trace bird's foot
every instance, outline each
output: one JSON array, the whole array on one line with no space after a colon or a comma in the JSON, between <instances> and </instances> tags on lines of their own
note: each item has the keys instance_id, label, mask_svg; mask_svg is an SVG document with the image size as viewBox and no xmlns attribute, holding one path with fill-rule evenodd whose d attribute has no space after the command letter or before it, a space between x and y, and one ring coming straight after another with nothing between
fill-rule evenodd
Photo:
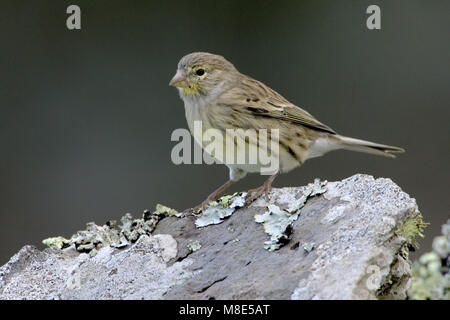
<instances>
[{"instance_id":1,"label":"bird's foot","mask_svg":"<svg viewBox=\"0 0 450 320\"><path fill-rule=\"evenodd\" d=\"M208 204L216 200L230 185L234 183L234 181L230 180L229 180L221 186L216 190L208 196L208 198L199 205L193 208L187 209L183 211L183 215L193 215L197 217L201 215L202 210L206 208Z\"/></svg>"},{"instance_id":2,"label":"bird's foot","mask_svg":"<svg viewBox=\"0 0 450 320\"><path fill-rule=\"evenodd\" d=\"M243 206L247 206L249 205L257 199L263 194L265 194L265 198L266 202L270 202L270 197L269 195L272 188L271 183L273 182L268 180L264 183L264 184L257 188L251 189L249 190L245 201L245 205Z\"/></svg>"},{"instance_id":3,"label":"bird's foot","mask_svg":"<svg viewBox=\"0 0 450 320\"><path fill-rule=\"evenodd\" d=\"M196 210L196 208L189 208L182 211L182 217L192 216L197 217L201 215L200 211Z\"/></svg>"},{"instance_id":4,"label":"bird's foot","mask_svg":"<svg viewBox=\"0 0 450 320\"><path fill-rule=\"evenodd\" d=\"M183 216L192 215L195 217L199 217L202 213L202 212L207 206L210 203L215 200L208 197L207 199L200 204L192 208L187 209L182 212Z\"/></svg>"}]
</instances>

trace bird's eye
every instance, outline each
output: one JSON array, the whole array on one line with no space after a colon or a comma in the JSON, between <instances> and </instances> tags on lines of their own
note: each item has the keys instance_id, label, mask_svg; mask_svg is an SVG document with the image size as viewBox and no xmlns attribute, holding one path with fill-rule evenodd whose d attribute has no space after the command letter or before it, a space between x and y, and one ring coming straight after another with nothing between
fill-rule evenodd
<instances>
[{"instance_id":1,"label":"bird's eye","mask_svg":"<svg viewBox=\"0 0 450 320\"><path fill-rule=\"evenodd\" d=\"M202 76L205 72L205 70L201 68L196 70L196 74L199 76Z\"/></svg>"}]
</instances>

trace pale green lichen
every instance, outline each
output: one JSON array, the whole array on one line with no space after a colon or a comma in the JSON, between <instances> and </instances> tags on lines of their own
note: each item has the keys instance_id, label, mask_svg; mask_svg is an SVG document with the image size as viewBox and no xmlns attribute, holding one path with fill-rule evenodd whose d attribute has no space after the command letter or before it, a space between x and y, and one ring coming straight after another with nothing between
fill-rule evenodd
<instances>
[{"instance_id":1,"label":"pale green lichen","mask_svg":"<svg viewBox=\"0 0 450 320\"><path fill-rule=\"evenodd\" d=\"M434 252L435 252L439 255L441 259L445 259L448 255L450 251L450 243L449 239L445 236L439 236L434 238L432 246Z\"/></svg>"},{"instance_id":2,"label":"pale green lichen","mask_svg":"<svg viewBox=\"0 0 450 320\"><path fill-rule=\"evenodd\" d=\"M257 214L254 218L257 223L262 223L264 227L265 232L270 235L270 240L264 242L264 248L270 251L273 251L278 249L288 242L290 236L292 224L296 221L300 213L300 210L309 198L326 192L325 186L327 182L325 181L321 182L319 179L315 179L314 183L309 184L302 193L302 195L293 204L292 203L286 211L276 205L270 204L267 211L263 214Z\"/></svg>"},{"instance_id":3,"label":"pale green lichen","mask_svg":"<svg viewBox=\"0 0 450 320\"><path fill-rule=\"evenodd\" d=\"M182 214L173 209L163 205L159 204L157 204L154 212L152 212L156 215L171 216L181 217Z\"/></svg>"},{"instance_id":4,"label":"pale green lichen","mask_svg":"<svg viewBox=\"0 0 450 320\"><path fill-rule=\"evenodd\" d=\"M404 237L405 241L401 248L400 247L399 253L403 258L408 259L409 257L410 247L418 248L419 246L417 239L418 237L422 238L424 237L423 232L424 228L430 224L428 223L424 223L421 213L416 213L416 214L407 218L404 222L399 224L394 231L394 235Z\"/></svg>"},{"instance_id":5,"label":"pale green lichen","mask_svg":"<svg viewBox=\"0 0 450 320\"><path fill-rule=\"evenodd\" d=\"M418 214L413 217L407 219L403 224L399 226L395 233L400 235L405 238L408 245L413 245L418 248L417 237L424 237L423 233L423 229L430 224L423 222L422 214Z\"/></svg>"},{"instance_id":6,"label":"pale green lichen","mask_svg":"<svg viewBox=\"0 0 450 320\"><path fill-rule=\"evenodd\" d=\"M237 208L241 207L245 204L246 192L239 194L235 193L235 194L222 197L217 201L210 203L208 207L204 210L201 216L196 219L195 224L197 228L205 227L209 225L216 224L220 224L227 217L231 216Z\"/></svg>"},{"instance_id":7,"label":"pale green lichen","mask_svg":"<svg viewBox=\"0 0 450 320\"><path fill-rule=\"evenodd\" d=\"M228 207L230 204L231 199L232 199L238 194L236 193L235 193L231 195L227 195L220 198L218 202L220 202L218 203L224 207Z\"/></svg>"},{"instance_id":8,"label":"pale green lichen","mask_svg":"<svg viewBox=\"0 0 450 320\"><path fill-rule=\"evenodd\" d=\"M192 242L187 245L188 249L192 252L194 252L200 249L201 247L201 245L199 241L197 240Z\"/></svg>"},{"instance_id":9,"label":"pale green lichen","mask_svg":"<svg viewBox=\"0 0 450 320\"><path fill-rule=\"evenodd\" d=\"M47 246L50 247L54 247L60 249L70 246L70 240L60 236L56 236L58 237L53 237L42 240L42 243Z\"/></svg>"},{"instance_id":10,"label":"pale green lichen","mask_svg":"<svg viewBox=\"0 0 450 320\"><path fill-rule=\"evenodd\" d=\"M411 285L408 291L408 298L416 300L426 300L430 299L435 300L450 300L450 274L449 270L450 266L450 219L442 227L442 235L435 238L433 242L433 251L422 255L418 261L415 261L412 270L412 276Z\"/></svg>"}]
</instances>

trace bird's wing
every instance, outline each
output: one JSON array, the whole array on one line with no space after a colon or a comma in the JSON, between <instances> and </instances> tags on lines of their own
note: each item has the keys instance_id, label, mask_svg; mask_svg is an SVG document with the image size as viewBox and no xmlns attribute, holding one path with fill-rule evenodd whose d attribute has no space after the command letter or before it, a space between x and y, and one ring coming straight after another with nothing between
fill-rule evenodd
<instances>
[{"instance_id":1,"label":"bird's wing","mask_svg":"<svg viewBox=\"0 0 450 320\"><path fill-rule=\"evenodd\" d=\"M240 101L236 107L242 111L249 112L256 116L270 117L292 122L316 130L335 134L336 132L332 129L319 121L306 111L290 102L275 91L262 83L256 80L247 77L241 81L241 85L231 89L232 101Z\"/></svg>"}]
</instances>

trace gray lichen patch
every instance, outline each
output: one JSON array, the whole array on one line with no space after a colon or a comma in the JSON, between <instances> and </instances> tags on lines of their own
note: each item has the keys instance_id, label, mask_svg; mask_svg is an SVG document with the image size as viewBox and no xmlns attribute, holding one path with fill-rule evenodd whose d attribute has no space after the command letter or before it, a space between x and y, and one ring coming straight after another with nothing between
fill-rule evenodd
<instances>
[{"instance_id":1,"label":"gray lichen patch","mask_svg":"<svg viewBox=\"0 0 450 320\"><path fill-rule=\"evenodd\" d=\"M318 179L315 179L314 183L309 184L302 193L300 197L289 206L287 210L283 210L279 206L272 204L268 205L268 210L263 214L258 214L254 216L255 222L263 224L265 232L270 235L270 240L264 242L264 248L270 251L273 251L278 249L288 242L291 234L292 225L298 218L301 209L309 198L326 192L326 181L322 182Z\"/></svg>"},{"instance_id":2,"label":"gray lichen patch","mask_svg":"<svg viewBox=\"0 0 450 320\"><path fill-rule=\"evenodd\" d=\"M216 224L220 224L226 218L230 216L240 207L244 207L245 200L247 193L243 192L244 193L236 193L232 195L223 196L218 200L209 204L208 208L204 210L201 216L195 220L195 224L197 228L205 227L209 225Z\"/></svg>"},{"instance_id":3,"label":"gray lichen patch","mask_svg":"<svg viewBox=\"0 0 450 320\"><path fill-rule=\"evenodd\" d=\"M291 226L294 221L298 219L298 212L294 214L291 214L275 205L268 205L268 210L263 214L258 215L258 214L254 216L256 223L262 223L264 227L264 231L271 236L269 241L264 242L264 248L270 251L273 251L278 249L285 243L289 240Z\"/></svg>"},{"instance_id":4,"label":"gray lichen patch","mask_svg":"<svg viewBox=\"0 0 450 320\"><path fill-rule=\"evenodd\" d=\"M304 251L308 253L315 249L315 243L313 242L307 242L305 243L304 243L302 247L303 247Z\"/></svg>"},{"instance_id":5,"label":"gray lichen patch","mask_svg":"<svg viewBox=\"0 0 450 320\"><path fill-rule=\"evenodd\" d=\"M205 227L209 225L222 223L224 218L231 216L230 215L236 210L233 208L225 208L220 205L216 205L218 206L211 206L206 209L200 217L196 219L195 224L198 228Z\"/></svg>"},{"instance_id":6,"label":"gray lichen patch","mask_svg":"<svg viewBox=\"0 0 450 320\"><path fill-rule=\"evenodd\" d=\"M316 178L313 183L308 184L308 185L303 192L301 196L290 205L287 210L289 213L293 213L297 212L300 208L302 208L308 199L308 198L325 193L328 190L324 187L327 183L327 181L319 181L321 180Z\"/></svg>"},{"instance_id":7,"label":"gray lichen patch","mask_svg":"<svg viewBox=\"0 0 450 320\"><path fill-rule=\"evenodd\" d=\"M200 249L201 247L201 245L199 241L198 240L194 240L196 241L191 242L187 245L188 249L192 252L194 252Z\"/></svg>"},{"instance_id":8,"label":"gray lichen patch","mask_svg":"<svg viewBox=\"0 0 450 320\"><path fill-rule=\"evenodd\" d=\"M78 252L88 253L92 256L96 254L98 250L104 247L111 246L120 248L127 245L126 239L121 239L120 230L116 228L116 221L108 221L105 225L101 226L97 225L93 222L87 223L85 230L80 230L69 239L70 247L74 247Z\"/></svg>"},{"instance_id":9,"label":"gray lichen patch","mask_svg":"<svg viewBox=\"0 0 450 320\"><path fill-rule=\"evenodd\" d=\"M442 227L442 235L433 239L433 251L427 253L421 256L419 260L414 262L412 270L412 278L411 285L408 291L408 295L410 299L419 300L431 299L435 300L439 299L446 300L450 300L450 274L449 270L450 266L450 219Z\"/></svg>"},{"instance_id":10,"label":"gray lichen patch","mask_svg":"<svg viewBox=\"0 0 450 320\"><path fill-rule=\"evenodd\" d=\"M134 242L142 235L146 234L149 235L154 229L162 216L158 214L151 214L146 210L143 214L143 219L133 219L132 215L128 213L121 218L120 237L121 243Z\"/></svg>"},{"instance_id":11,"label":"gray lichen patch","mask_svg":"<svg viewBox=\"0 0 450 320\"><path fill-rule=\"evenodd\" d=\"M160 220L167 216L181 216L176 210L158 204L154 213L147 210L144 211L141 219L133 219L132 215L128 213L123 216L120 221L120 227L115 220L108 221L105 225L99 226L93 222L87 223L85 230L79 231L69 239L61 237L55 237L42 240L45 245L62 249L72 247L79 252L89 253L93 257L99 249L110 246L110 247L121 248L125 247L137 241L143 235L150 235Z\"/></svg>"}]
</instances>

